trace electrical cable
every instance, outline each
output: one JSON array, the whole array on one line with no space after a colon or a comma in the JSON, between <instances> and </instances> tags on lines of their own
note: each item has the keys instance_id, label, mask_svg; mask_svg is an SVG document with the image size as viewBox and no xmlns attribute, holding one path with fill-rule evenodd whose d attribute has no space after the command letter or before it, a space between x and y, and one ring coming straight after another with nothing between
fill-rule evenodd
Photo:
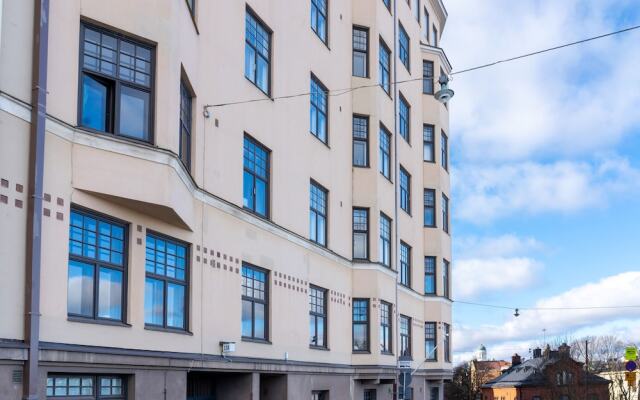
<instances>
[{"instance_id":1,"label":"electrical cable","mask_svg":"<svg viewBox=\"0 0 640 400\"><path fill-rule=\"evenodd\" d=\"M529 57L553 51L588 42L624 33L638 29L640 29L640 25L637 25L615 31L555 46L532 52L476 66L457 71L450 72L451 76L465 73ZM301 92L301 93L271 97L265 97L256 99L244 100L212 104L208 104L203 107L206 109L259 102L281 100L309 96L313 94L310 92ZM361 89L380 86L379 82L374 84L360 85L355 87L331 90L327 90L328 96L340 96ZM396 85L411 82L422 81L426 78L433 78L433 76L427 77L422 77L402 80L391 82L392 85Z\"/></svg>"},{"instance_id":2,"label":"electrical cable","mask_svg":"<svg viewBox=\"0 0 640 400\"><path fill-rule=\"evenodd\" d=\"M640 305L630 305L608 306L589 306L567 307L513 307L501 305L478 303L473 302L463 301L454 300L453 303L456 303L481 307L512 310L518 309L518 310L541 311L560 311L583 310L613 309L633 309L635 308L640 309Z\"/></svg>"}]
</instances>

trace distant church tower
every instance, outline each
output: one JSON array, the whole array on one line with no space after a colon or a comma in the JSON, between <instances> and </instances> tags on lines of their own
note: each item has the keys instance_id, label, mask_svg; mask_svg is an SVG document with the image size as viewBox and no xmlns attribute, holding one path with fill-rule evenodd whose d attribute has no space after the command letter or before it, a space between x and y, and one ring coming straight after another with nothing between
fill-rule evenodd
<instances>
[{"instance_id":1,"label":"distant church tower","mask_svg":"<svg viewBox=\"0 0 640 400\"><path fill-rule=\"evenodd\" d=\"M487 351L486 347L482 344L478 349L476 353L476 357L478 361L487 361Z\"/></svg>"}]
</instances>

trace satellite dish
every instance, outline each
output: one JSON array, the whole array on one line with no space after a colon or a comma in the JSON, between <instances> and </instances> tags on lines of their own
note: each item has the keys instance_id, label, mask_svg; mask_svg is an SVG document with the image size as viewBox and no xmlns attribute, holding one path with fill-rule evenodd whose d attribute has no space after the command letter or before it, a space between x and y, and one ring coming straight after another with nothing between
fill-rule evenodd
<instances>
[{"instance_id":1,"label":"satellite dish","mask_svg":"<svg viewBox=\"0 0 640 400\"><path fill-rule=\"evenodd\" d=\"M444 74L442 74L439 79L439 84L441 85L441 89L434 94L435 98L442 103L445 104L454 96L454 91L448 88L449 78Z\"/></svg>"}]
</instances>

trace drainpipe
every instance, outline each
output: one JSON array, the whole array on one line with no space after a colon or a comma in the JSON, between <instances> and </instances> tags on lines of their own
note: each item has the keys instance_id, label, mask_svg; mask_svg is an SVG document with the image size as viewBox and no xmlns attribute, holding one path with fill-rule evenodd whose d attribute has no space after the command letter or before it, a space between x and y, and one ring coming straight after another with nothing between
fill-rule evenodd
<instances>
[{"instance_id":1,"label":"drainpipe","mask_svg":"<svg viewBox=\"0 0 640 400\"><path fill-rule=\"evenodd\" d=\"M45 143L46 99L47 76L48 38L49 0L35 0L34 12L32 76L32 98L29 167L27 228L25 302L25 341L28 347L28 358L25 364L25 371L23 381L23 400L38 400L39 370L40 298L40 280L42 235L43 195L44 155Z\"/></svg>"},{"instance_id":2,"label":"drainpipe","mask_svg":"<svg viewBox=\"0 0 640 400\"><path fill-rule=\"evenodd\" d=\"M398 25L397 4L398 0L393 0L393 47L392 59L393 61L393 95L394 117L394 178L395 176L394 189L395 198L394 205L394 260L396 271L395 294L395 313L394 336L396 351L396 368L399 367L400 344L399 337L399 330L400 316L398 304L398 281L400 274L400 265L399 252L400 242L398 229L399 227L399 172L398 145L399 141L398 136L399 131L398 104L399 91L397 87L397 70L398 48ZM396 371L396 399L400 398L399 388L400 388L397 370Z\"/></svg>"}]
</instances>

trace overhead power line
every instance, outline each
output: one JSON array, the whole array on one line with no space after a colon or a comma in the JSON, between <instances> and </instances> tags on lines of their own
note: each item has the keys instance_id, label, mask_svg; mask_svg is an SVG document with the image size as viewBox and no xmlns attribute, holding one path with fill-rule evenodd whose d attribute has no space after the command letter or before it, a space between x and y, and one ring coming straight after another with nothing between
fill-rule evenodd
<instances>
[{"instance_id":1,"label":"overhead power line","mask_svg":"<svg viewBox=\"0 0 640 400\"><path fill-rule=\"evenodd\" d=\"M490 67L500 64L509 62L569 47L635 30L640 29L640 25L636 25L631 27L575 41L512 57L468 68L458 71L454 71L449 74L452 76ZM259 102L281 100L301 97L310 96L311 92L307 92L271 97L263 97L254 99L233 101L206 105L203 107L206 109ZM357 90L380 86L378 82L374 84L361 85L348 88L328 90L328 96L340 96ZM434 78L433 77L422 77L395 81L389 84L396 85L411 82L422 81L426 78Z\"/></svg>"},{"instance_id":2,"label":"overhead power line","mask_svg":"<svg viewBox=\"0 0 640 400\"><path fill-rule=\"evenodd\" d=\"M605 306L588 306L566 307L519 307L489 304L471 302L463 301L459 301L453 300L454 304L456 303L475 306L500 309L515 310L545 311L556 311L587 310L610 309L640 309L640 305L627 305Z\"/></svg>"}]
</instances>

